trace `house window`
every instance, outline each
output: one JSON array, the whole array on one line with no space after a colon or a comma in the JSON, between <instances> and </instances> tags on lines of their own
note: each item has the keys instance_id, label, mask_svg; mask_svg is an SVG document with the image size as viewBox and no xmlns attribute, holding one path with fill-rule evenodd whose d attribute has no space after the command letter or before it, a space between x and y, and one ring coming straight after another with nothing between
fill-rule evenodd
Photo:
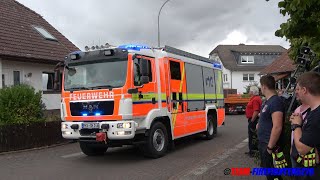
<instances>
[{"instance_id":1,"label":"house window","mask_svg":"<svg viewBox=\"0 0 320 180\"><path fill-rule=\"evenodd\" d=\"M227 74L223 74L223 82L227 82L228 81L227 76Z\"/></svg>"},{"instance_id":2,"label":"house window","mask_svg":"<svg viewBox=\"0 0 320 180\"><path fill-rule=\"evenodd\" d=\"M241 58L241 63L246 64L254 64L254 56L243 56L239 57Z\"/></svg>"},{"instance_id":3,"label":"house window","mask_svg":"<svg viewBox=\"0 0 320 180\"><path fill-rule=\"evenodd\" d=\"M5 76L6 75L2 74L2 88L6 87L5 86Z\"/></svg>"},{"instance_id":4,"label":"house window","mask_svg":"<svg viewBox=\"0 0 320 180\"><path fill-rule=\"evenodd\" d=\"M42 75L42 90L45 91L49 91L47 90L51 91L54 90L54 84L55 74L50 72L43 72ZM59 80L58 84L59 82L59 90L61 89L62 75L61 73L60 75Z\"/></svg>"},{"instance_id":5,"label":"house window","mask_svg":"<svg viewBox=\"0 0 320 180\"><path fill-rule=\"evenodd\" d=\"M20 85L20 71L13 71L14 83L14 85Z\"/></svg>"},{"instance_id":6,"label":"house window","mask_svg":"<svg viewBox=\"0 0 320 180\"><path fill-rule=\"evenodd\" d=\"M43 88L41 89L46 90L53 90L54 88L54 73L48 73L44 72L43 74L42 72L42 86Z\"/></svg>"},{"instance_id":7,"label":"house window","mask_svg":"<svg viewBox=\"0 0 320 180\"><path fill-rule=\"evenodd\" d=\"M254 81L254 74L243 74L243 81Z\"/></svg>"},{"instance_id":8,"label":"house window","mask_svg":"<svg viewBox=\"0 0 320 180\"><path fill-rule=\"evenodd\" d=\"M46 39L48 40L52 40L56 41L58 40L45 29L42 27L37 26L33 26L34 29Z\"/></svg>"}]
</instances>

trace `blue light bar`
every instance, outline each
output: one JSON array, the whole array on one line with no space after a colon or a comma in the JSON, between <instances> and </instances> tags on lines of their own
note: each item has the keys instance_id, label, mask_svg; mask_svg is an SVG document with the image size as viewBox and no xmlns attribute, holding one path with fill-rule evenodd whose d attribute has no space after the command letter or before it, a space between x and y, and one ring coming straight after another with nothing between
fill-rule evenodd
<instances>
[{"instance_id":1,"label":"blue light bar","mask_svg":"<svg viewBox=\"0 0 320 180\"><path fill-rule=\"evenodd\" d=\"M139 51L142 49L151 49L150 47L146 45L132 44L124 44L126 45L122 45L118 46L118 48L130 50L134 50Z\"/></svg>"},{"instance_id":2,"label":"blue light bar","mask_svg":"<svg viewBox=\"0 0 320 180\"><path fill-rule=\"evenodd\" d=\"M89 114L83 113L82 116L87 116Z\"/></svg>"},{"instance_id":3,"label":"blue light bar","mask_svg":"<svg viewBox=\"0 0 320 180\"><path fill-rule=\"evenodd\" d=\"M95 116L100 116L102 114L100 113L95 113Z\"/></svg>"},{"instance_id":4,"label":"blue light bar","mask_svg":"<svg viewBox=\"0 0 320 180\"><path fill-rule=\"evenodd\" d=\"M74 54L79 54L83 51L75 51L70 53L71 55Z\"/></svg>"},{"instance_id":5,"label":"blue light bar","mask_svg":"<svg viewBox=\"0 0 320 180\"><path fill-rule=\"evenodd\" d=\"M221 69L222 67L220 63L214 63L213 66L215 68Z\"/></svg>"}]
</instances>

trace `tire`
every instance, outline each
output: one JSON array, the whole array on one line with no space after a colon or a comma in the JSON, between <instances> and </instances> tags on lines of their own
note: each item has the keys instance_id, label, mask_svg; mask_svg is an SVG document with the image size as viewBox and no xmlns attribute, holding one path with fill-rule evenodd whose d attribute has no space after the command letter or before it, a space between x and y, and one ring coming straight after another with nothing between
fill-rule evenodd
<instances>
[{"instance_id":1,"label":"tire","mask_svg":"<svg viewBox=\"0 0 320 180\"><path fill-rule=\"evenodd\" d=\"M105 147L96 147L93 145L89 143L83 142L80 141L79 144L80 142L80 147L83 153L88 156L100 156L104 155L105 151L106 153L107 148Z\"/></svg>"},{"instance_id":2,"label":"tire","mask_svg":"<svg viewBox=\"0 0 320 180\"><path fill-rule=\"evenodd\" d=\"M215 116L209 115L207 117L207 131L204 133L205 137L203 137L207 140L209 140L213 139L213 138L217 133L217 119L215 118L213 117Z\"/></svg>"},{"instance_id":3,"label":"tire","mask_svg":"<svg viewBox=\"0 0 320 180\"><path fill-rule=\"evenodd\" d=\"M167 129L163 123L159 122L155 122L152 126L150 130L149 136L146 137L146 143L144 146L144 155L147 157L153 158L157 158L161 157L165 155L168 149L169 140L168 139L168 134Z\"/></svg>"}]
</instances>

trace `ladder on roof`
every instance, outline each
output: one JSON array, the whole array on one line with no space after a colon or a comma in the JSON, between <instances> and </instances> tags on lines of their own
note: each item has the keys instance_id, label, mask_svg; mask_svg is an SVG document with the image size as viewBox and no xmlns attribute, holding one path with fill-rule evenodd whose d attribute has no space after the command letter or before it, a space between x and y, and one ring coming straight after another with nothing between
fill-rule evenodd
<instances>
[{"instance_id":1,"label":"ladder on roof","mask_svg":"<svg viewBox=\"0 0 320 180\"><path fill-rule=\"evenodd\" d=\"M165 51L173 54L182 56L187 57L201 61L209 63L219 63L218 61L212 60L208 58L207 58L194 54L172 47L166 45L163 50Z\"/></svg>"}]
</instances>

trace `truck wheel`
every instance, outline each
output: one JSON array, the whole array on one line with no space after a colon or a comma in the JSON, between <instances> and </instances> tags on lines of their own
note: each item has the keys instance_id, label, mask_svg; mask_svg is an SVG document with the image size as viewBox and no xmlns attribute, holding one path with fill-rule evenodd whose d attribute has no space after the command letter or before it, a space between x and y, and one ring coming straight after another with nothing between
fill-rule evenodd
<instances>
[{"instance_id":1,"label":"truck wheel","mask_svg":"<svg viewBox=\"0 0 320 180\"><path fill-rule=\"evenodd\" d=\"M106 153L107 148L105 147L96 147L93 145L89 143L83 142L80 141L79 144L80 142L80 147L83 153L88 156L100 156L104 155L105 151Z\"/></svg>"},{"instance_id":2,"label":"truck wheel","mask_svg":"<svg viewBox=\"0 0 320 180\"><path fill-rule=\"evenodd\" d=\"M166 154L168 147L168 135L167 130L164 124L160 122L156 122L151 127L149 136L146 137L146 145L145 143L144 150L145 156L153 158L158 158L163 156Z\"/></svg>"},{"instance_id":3,"label":"truck wheel","mask_svg":"<svg viewBox=\"0 0 320 180\"><path fill-rule=\"evenodd\" d=\"M207 118L207 131L205 133L205 139L207 140L211 140L217 133L217 122L216 117L215 119L212 115L208 115Z\"/></svg>"}]
</instances>

